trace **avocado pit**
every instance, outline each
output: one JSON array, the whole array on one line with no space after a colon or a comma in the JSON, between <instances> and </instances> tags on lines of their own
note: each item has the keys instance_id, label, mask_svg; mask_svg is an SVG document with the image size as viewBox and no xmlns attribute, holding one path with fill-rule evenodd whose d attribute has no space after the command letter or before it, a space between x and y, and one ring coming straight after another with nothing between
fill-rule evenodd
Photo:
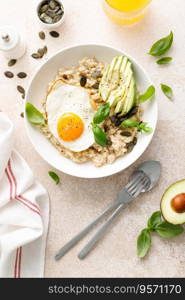
<instances>
[{"instance_id":1,"label":"avocado pit","mask_svg":"<svg viewBox=\"0 0 185 300\"><path fill-rule=\"evenodd\" d=\"M174 211L178 213L184 213L185 211L185 193L183 193L176 195L171 201L171 206Z\"/></svg>"}]
</instances>

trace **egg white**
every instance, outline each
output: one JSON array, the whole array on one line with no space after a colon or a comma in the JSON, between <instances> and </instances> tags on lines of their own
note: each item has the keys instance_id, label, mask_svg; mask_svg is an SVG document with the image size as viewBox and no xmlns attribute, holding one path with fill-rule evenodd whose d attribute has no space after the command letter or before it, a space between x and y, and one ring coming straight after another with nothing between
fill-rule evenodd
<instances>
[{"instance_id":1,"label":"egg white","mask_svg":"<svg viewBox=\"0 0 185 300\"><path fill-rule=\"evenodd\" d=\"M70 85L64 84L60 81L57 81L54 87L50 89L46 102L46 109L48 120L48 125L49 129L58 141L61 144L65 147L75 152L79 152L88 149L94 142L94 138L90 124L91 124L95 111L92 108L89 101L89 96L85 89L78 87ZM73 141L65 141L60 138L57 131L57 124L60 117L66 113L73 113L79 116L83 122L84 126L84 131L80 137Z\"/></svg>"}]
</instances>

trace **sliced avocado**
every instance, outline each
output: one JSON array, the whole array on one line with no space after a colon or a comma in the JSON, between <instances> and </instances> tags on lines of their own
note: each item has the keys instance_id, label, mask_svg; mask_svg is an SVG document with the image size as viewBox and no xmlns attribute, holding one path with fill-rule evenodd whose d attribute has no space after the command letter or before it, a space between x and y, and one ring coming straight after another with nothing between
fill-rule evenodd
<instances>
[{"instance_id":1,"label":"sliced avocado","mask_svg":"<svg viewBox=\"0 0 185 300\"><path fill-rule=\"evenodd\" d=\"M174 224L181 224L185 223L185 179L182 179L184 180L178 181L169 186L168 188L164 193L161 200L161 211L164 218L167 222Z\"/></svg>"},{"instance_id":2,"label":"sliced avocado","mask_svg":"<svg viewBox=\"0 0 185 300\"><path fill-rule=\"evenodd\" d=\"M110 65L108 66L106 70L106 74L104 74L100 83L99 90L102 97L104 101L106 101L110 93L111 89L111 80L115 66L119 57L115 57L112 61Z\"/></svg>"},{"instance_id":3,"label":"sliced avocado","mask_svg":"<svg viewBox=\"0 0 185 300\"><path fill-rule=\"evenodd\" d=\"M113 107L116 105L125 89L124 81L123 78L123 74L126 68L128 60L127 57L125 57L121 56L122 60L121 58L120 63L117 69L116 68L112 79L111 86L110 85L111 90L109 96L107 100L108 103L109 101L110 106Z\"/></svg>"},{"instance_id":4,"label":"sliced avocado","mask_svg":"<svg viewBox=\"0 0 185 300\"><path fill-rule=\"evenodd\" d=\"M133 73L131 69L131 64L129 63L125 71L125 75L126 79L124 86L124 90L122 94L120 96L117 102L117 107L116 105L115 113L121 113L123 112L123 108L126 100L127 99L127 95L130 89L130 85L133 78ZM127 110L126 114L128 112Z\"/></svg>"},{"instance_id":5,"label":"sliced avocado","mask_svg":"<svg viewBox=\"0 0 185 300\"><path fill-rule=\"evenodd\" d=\"M106 69L101 80L99 88L99 92L104 101L108 102L110 105L110 107L115 107L115 113L126 114L133 106L135 102L135 84L134 75L132 69L132 64L126 56L118 56L113 59L111 63Z\"/></svg>"},{"instance_id":6,"label":"sliced avocado","mask_svg":"<svg viewBox=\"0 0 185 300\"><path fill-rule=\"evenodd\" d=\"M135 82L134 78L132 77L128 92L125 100L124 103L122 110L122 113L119 115L123 115L127 113L128 113L135 104L136 95Z\"/></svg>"}]
</instances>

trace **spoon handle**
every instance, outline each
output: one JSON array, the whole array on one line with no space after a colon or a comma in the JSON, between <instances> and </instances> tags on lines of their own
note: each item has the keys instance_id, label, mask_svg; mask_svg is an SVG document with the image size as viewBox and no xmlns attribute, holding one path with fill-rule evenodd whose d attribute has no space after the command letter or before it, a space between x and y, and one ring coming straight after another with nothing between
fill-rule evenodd
<instances>
[{"instance_id":1,"label":"spoon handle","mask_svg":"<svg viewBox=\"0 0 185 300\"><path fill-rule=\"evenodd\" d=\"M109 218L106 222L106 223L103 224L98 231L94 236L88 243L81 251L78 256L79 259L84 259L90 252L94 247L98 241L102 238L109 228L115 218L119 215L123 208L125 208L126 204L122 203L114 212Z\"/></svg>"},{"instance_id":2,"label":"spoon handle","mask_svg":"<svg viewBox=\"0 0 185 300\"><path fill-rule=\"evenodd\" d=\"M89 233L94 226L104 217L110 212L118 206L120 205L120 201L116 201L112 204L100 215L92 222L86 227L78 234L73 238L65 245L61 248L55 256L55 260L59 260L62 257L73 247L88 233Z\"/></svg>"}]
</instances>

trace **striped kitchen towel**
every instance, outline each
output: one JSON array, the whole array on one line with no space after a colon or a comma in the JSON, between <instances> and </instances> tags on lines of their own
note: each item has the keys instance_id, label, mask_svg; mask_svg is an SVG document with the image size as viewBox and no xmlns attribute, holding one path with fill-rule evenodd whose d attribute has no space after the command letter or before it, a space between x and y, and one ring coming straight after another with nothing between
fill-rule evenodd
<instances>
[{"instance_id":1,"label":"striped kitchen towel","mask_svg":"<svg viewBox=\"0 0 185 300\"><path fill-rule=\"evenodd\" d=\"M11 277L15 278L32 277L43 277L44 273L45 251L49 217L49 198L47 192L40 183L35 180L32 172L27 164L24 160L13 148L13 125L6 115L0 111L0 277Z\"/></svg>"}]
</instances>

